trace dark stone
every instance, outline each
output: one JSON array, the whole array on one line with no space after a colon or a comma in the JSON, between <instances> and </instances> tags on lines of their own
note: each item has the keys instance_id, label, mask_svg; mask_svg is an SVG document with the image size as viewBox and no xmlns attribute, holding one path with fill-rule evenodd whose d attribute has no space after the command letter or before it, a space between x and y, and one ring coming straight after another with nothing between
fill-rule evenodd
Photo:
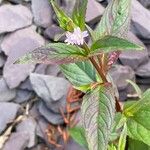
<instances>
[{"instance_id":1,"label":"dark stone","mask_svg":"<svg viewBox=\"0 0 150 150\"><path fill-rule=\"evenodd\" d=\"M0 102L5 102L13 100L16 96L16 90L14 89L9 89L7 84L4 78L0 78Z\"/></svg>"},{"instance_id":2,"label":"dark stone","mask_svg":"<svg viewBox=\"0 0 150 150\"><path fill-rule=\"evenodd\" d=\"M0 135L2 131L6 128L8 123L13 122L13 120L14 120L16 116L18 111L19 111L20 107L20 105L13 103L4 102L0 102L0 115L1 113L0 122Z\"/></svg>"},{"instance_id":3,"label":"dark stone","mask_svg":"<svg viewBox=\"0 0 150 150\"><path fill-rule=\"evenodd\" d=\"M142 65L138 68L137 67L136 74L138 76L144 78L150 78L150 58L149 61L146 63Z\"/></svg>"},{"instance_id":4,"label":"dark stone","mask_svg":"<svg viewBox=\"0 0 150 150\"><path fill-rule=\"evenodd\" d=\"M10 137L6 143L5 144L3 148L3 150L23 150L27 147L29 140L29 136L27 132L26 131L24 132L20 132L12 133Z\"/></svg>"},{"instance_id":5,"label":"dark stone","mask_svg":"<svg viewBox=\"0 0 150 150\"><path fill-rule=\"evenodd\" d=\"M36 25L40 26L45 28L51 25L52 23L52 10L50 6L50 4L48 0L32 0L32 9L34 17L34 21Z\"/></svg>"},{"instance_id":6,"label":"dark stone","mask_svg":"<svg viewBox=\"0 0 150 150\"><path fill-rule=\"evenodd\" d=\"M122 52L120 56L119 55L119 59L121 63L121 64L129 66L133 69L137 69L139 65L143 64L144 63L149 60L147 48L144 45L135 35L130 32L128 36L128 39L133 42L144 47L145 49L141 51L130 50L125 52Z\"/></svg>"},{"instance_id":7,"label":"dark stone","mask_svg":"<svg viewBox=\"0 0 150 150\"><path fill-rule=\"evenodd\" d=\"M64 121L61 115L57 113L52 112L50 109L48 109L46 105L42 102L39 104L39 111L42 116L50 123L54 124L55 125L63 124L64 122Z\"/></svg>"},{"instance_id":8,"label":"dark stone","mask_svg":"<svg viewBox=\"0 0 150 150\"><path fill-rule=\"evenodd\" d=\"M150 40L150 15L149 10L148 10L141 5L137 0L132 0L132 9L131 7L132 15L132 19L131 28L134 34L135 33L139 37L143 39L147 40L148 44Z\"/></svg>"},{"instance_id":9,"label":"dark stone","mask_svg":"<svg viewBox=\"0 0 150 150\"><path fill-rule=\"evenodd\" d=\"M49 27L44 31L44 35L46 38L54 41L58 36L64 33L64 31L59 27L55 25L53 25ZM65 35L64 35L58 40L60 41L64 41L65 39Z\"/></svg>"},{"instance_id":10,"label":"dark stone","mask_svg":"<svg viewBox=\"0 0 150 150\"><path fill-rule=\"evenodd\" d=\"M37 124L35 120L33 118L29 117L30 118L27 118L20 123L18 124L17 128L17 132L23 133L21 132L27 132L29 136L29 142L27 146L29 148L33 147L34 145L35 147L36 141L36 128Z\"/></svg>"}]
</instances>

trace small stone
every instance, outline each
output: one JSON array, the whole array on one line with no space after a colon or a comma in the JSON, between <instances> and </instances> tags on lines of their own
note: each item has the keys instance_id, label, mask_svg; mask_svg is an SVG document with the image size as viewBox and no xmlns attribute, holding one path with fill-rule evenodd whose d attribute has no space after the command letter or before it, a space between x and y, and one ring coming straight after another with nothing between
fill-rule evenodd
<instances>
[{"instance_id":1,"label":"small stone","mask_svg":"<svg viewBox=\"0 0 150 150\"><path fill-rule=\"evenodd\" d=\"M46 75L59 76L57 75L61 72L59 66L57 65L49 65L46 70Z\"/></svg>"},{"instance_id":2,"label":"small stone","mask_svg":"<svg viewBox=\"0 0 150 150\"><path fill-rule=\"evenodd\" d=\"M3 148L3 150L23 150L27 147L29 140L29 136L27 132L26 131L24 132L20 132L12 133L10 137L6 143Z\"/></svg>"},{"instance_id":3,"label":"small stone","mask_svg":"<svg viewBox=\"0 0 150 150\"><path fill-rule=\"evenodd\" d=\"M0 8L0 34L3 33L15 31L15 30L26 27L32 24L32 15L29 9L26 7L22 5L12 5L8 4L6 5L2 5Z\"/></svg>"},{"instance_id":4,"label":"small stone","mask_svg":"<svg viewBox=\"0 0 150 150\"><path fill-rule=\"evenodd\" d=\"M49 122L55 125L63 124L64 122L64 121L61 115L57 113L52 112L50 109L48 109L46 105L42 102L39 104L39 111L42 116Z\"/></svg>"},{"instance_id":5,"label":"small stone","mask_svg":"<svg viewBox=\"0 0 150 150\"><path fill-rule=\"evenodd\" d=\"M34 73L41 74L45 74L46 72L47 66L49 65L45 64L38 64L40 65L36 66L36 68L34 72Z\"/></svg>"},{"instance_id":6,"label":"small stone","mask_svg":"<svg viewBox=\"0 0 150 150\"><path fill-rule=\"evenodd\" d=\"M136 74L138 76L144 78L150 78L150 58L149 61L146 63L142 65L138 68L137 67Z\"/></svg>"},{"instance_id":7,"label":"small stone","mask_svg":"<svg viewBox=\"0 0 150 150\"><path fill-rule=\"evenodd\" d=\"M52 10L50 6L50 4L48 0L32 0L32 9L34 17L34 21L36 25L40 26L45 28L51 25L52 23Z\"/></svg>"},{"instance_id":8,"label":"small stone","mask_svg":"<svg viewBox=\"0 0 150 150\"><path fill-rule=\"evenodd\" d=\"M66 79L52 76L50 75L43 75L32 73L30 76L30 80L33 88L37 95L46 103L47 107L53 111L54 112L60 112L59 108L61 107L65 108L66 104L66 98L68 90L70 85L68 81Z\"/></svg>"},{"instance_id":9,"label":"small stone","mask_svg":"<svg viewBox=\"0 0 150 150\"><path fill-rule=\"evenodd\" d=\"M100 20L101 16L102 16L104 11L104 7L99 3L95 0L88 0L88 2L86 14L86 22L90 23L94 23Z\"/></svg>"},{"instance_id":10,"label":"small stone","mask_svg":"<svg viewBox=\"0 0 150 150\"><path fill-rule=\"evenodd\" d=\"M29 52L40 46L45 44L45 42L43 38L38 34L37 34L33 28L34 27L30 27L20 30L19 30L10 34L5 37L1 45L1 47L3 51L8 57L7 61L4 67L4 78L5 78L7 83L10 88L14 88L19 86L21 82L23 82L33 70L34 70L35 66L34 64L11 64L20 57L28 52ZM24 46L25 45L27 46Z\"/></svg>"},{"instance_id":11,"label":"small stone","mask_svg":"<svg viewBox=\"0 0 150 150\"><path fill-rule=\"evenodd\" d=\"M33 89L29 78L28 77L25 81L20 84L19 88L23 90L33 91Z\"/></svg>"},{"instance_id":12,"label":"small stone","mask_svg":"<svg viewBox=\"0 0 150 150\"><path fill-rule=\"evenodd\" d=\"M132 19L131 28L134 34L135 33L139 37L146 40L146 38L148 43L149 43L150 37L150 15L149 10L148 10L141 5L137 0L132 0L132 10L131 8L132 15Z\"/></svg>"},{"instance_id":13,"label":"small stone","mask_svg":"<svg viewBox=\"0 0 150 150\"><path fill-rule=\"evenodd\" d=\"M0 135L2 131L6 128L8 123L13 122L13 121L15 118L20 107L20 105L13 103L4 102L0 102L0 115L1 113L0 122Z\"/></svg>"},{"instance_id":14,"label":"small stone","mask_svg":"<svg viewBox=\"0 0 150 150\"><path fill-rule=\"evenodd\" d=\"M47 128L48 130L49 123L47 122L48 121L43 118L43 117L39 117L41 118L38 118L38 124L36 130L36 134L41 138L47 141L47 139L46 136L47 138L46 133Z\"/></svg>"},{"instance_id":15,"label":"small stone","mask_svg":"<svg viewBox=\"0 0 150 150\"><path fill-rule=\"evenodd\" d=\"M110 74L114 81L114 82L117 86L119 90L123 90L127 88L129 84L130 83L126 82L127 78L129 80L135 80L135 74L133 70L128 66L127 66L116 65L112 67L110 71Z\"/></svg>"},{"instance_id":16,"label":"small stone","mask_svg":"<svg viewBox=\"0 0 150 150\"><path fill-rule=\"evenodd\" d=\"M15 99L14 102L19 103L27 102L28 101L34 96L33 92L25 90L19 90L21 89L17 90L17 94Z\"/></svg>"},{"instance_id":17,"label":"small stone","mask_svg":"<svg viewBox=\"0 0 150 150\"><path fill-rule=\"evenodd\" d=\"M29 117L30 118L27 118L24 120L19 124L18 124L17 128L17 132L23 133L21 132L27 132L29 136L29 142L27 147L29 148L33 147L36 143L36 134L35 136L36 132L36 128L37 124L35 120L33 118Z\"/></svg>"},{"instance_id":18,"label":"small stone","mask_svg":"<svg viewBox=\"0 0 150 150\"><path fill-rule=\"evenodd\" d=\"M43 99L47 101L49 101L49 99L52 99L53 101L54 102L59 100L67 94L67 91L70 85L68 81L62 78L52 76L36 74L37 73L32 73L30 76L30 80L33 87L33 88L38 95Z\"/></svg>"},{"instance_id":19,"label":"small stone","mask_svg":"<svg viewBox=\"0 0 150 150\"><path fill-rule=\"evenodd\" d=\"M53 25L49 27L44 31L44 35L46 38L54 41L57 36L63 34L64 32L61 28L55 25ZM65 36L63 36L58 40L60 41L64 41L65 40Z\"/></svg>"},{"instance_id":20,"label":"small stone","mask_svg":"<svg viewBox=\"0 0 150 150\"><path fill-rule=\"evenodd\" d=\"M0 102L5 102L13 100L16 96L16 90L14 89L9 89L7 84L6 83L6 82L3 77L2 79L1 77L0 82Z\"/></svg>"},{"instance_id":21,"label":"small stone","mask_svg":"<svg viewBox=\"0 0 150 150\"><path fill-rule=\"evenodd\" d=\"M120 54L119 59L121 62L121 64L129 66L133 69L135 70L136 69L142 64L148 61L149 60L147 48L144 45L134 34L130 32L128 35L128 39L134 43L135 43L142 46L145 49L141 51L128 50L130 51L123 52Z\"/></svg>"}]
</instances>

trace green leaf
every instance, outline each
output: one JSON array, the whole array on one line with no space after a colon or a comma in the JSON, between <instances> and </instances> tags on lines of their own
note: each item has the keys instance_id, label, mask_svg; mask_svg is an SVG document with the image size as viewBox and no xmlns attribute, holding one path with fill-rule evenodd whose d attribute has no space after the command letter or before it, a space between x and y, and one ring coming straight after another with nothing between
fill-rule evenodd
<instances>
[{"instance_id":1,"label":"green leaf","mask_svg":"<svg viewBox=\"0 0 150 150\"><path fill-rule=\"evenodd\" d=\"M85 28L85 17L87 5L88 0L76 0L75 6L74 9L72 16L72 18L75 24L79 27L80 27L81 30L84 30Z\"/></svg>"},{"instance_id":2,"label":"green leaf","mask_svg":"<svg viewBox=\"0 0 150 150\"><path fill-rule=\"evenodd\" d=\"M84 126L87 141L88 143L88 148L91 150L106 150L108 146L108 142L110 137L111 132L115 114L115 99L114 92L112 89L112 87L104 87L100 86L102 87L98 87L86 94L83 99L83 103L81 108L82 114L83 128Z\"/></svg>"},{"instance_id":3,"label":"green leaf","mask_svg":"<svg viewBox=\"0 0 150 150\"><path fill-rule=\"evenodd\" d=\"M127 122L128 133L129 137L131 137L133 139L141 141L146 144L150 146L150 130L149 130L141 124L135 121L134 118L129 118ZM150 116L146 116L149 118ZM144 120L145 119L141 120L144 121Z\"/></svg>"},{"instance_id":4,"label":"green leaf","mask_svg":"<svg viewBox=\"0 0 150 150\"><path fill-rule=\"evenodd\" d=\"M147 107L147 105L150 105L150 89L149 89L145 92L144 92L140 100L136 102L132 105L129 105L129 107L125 107L124 112L124 113L127 117L134 116L134 114L140 110L141 109Z\"/></svg>"},{"instance_id":5,"label":"green leaf","mask_svg":"<svg viewBox=\"0 0 150 150\"><path fill-rule=\"evenodd\" d=\"M92 41L95 41L96 39L94 31L92 30L90 26L86 25L86 28L87 30L90 34Z\"/></svg>"},{"instance_id":6,"label":"green leaf","mask_svg":"<svg viewBox=\"0 0 150 150\"><path fill-rule=\"evenodd\" d=\"M112 0L107 7L101 20L95 31L96 38L97 40L104 36L109 35L111 35L119 37L126 37L126 36L128 32L130 21L130 12L131 0Z\"/></svg>"},{"instance_id":7,"label":"green leaf","mask_svg":"<svg viewBox=\"0 0 150 150\"><path fill-rule=\"evenodd\" d=\"M139 140L150 146L150 118L149 120L150 116L150 89L143 94L141 99L139 101L132 105L126 108L124 112L128 120L127 123L128 131L128 135L132 138L136 140Z\"/></svg>"},{"instance_id":8,"label":"green leaf","mask_svg":"<svg viewBox=\"0 0 150 150\"><path fill-rule=\"evenodd\" d=\"M119 139L118 150L125 150L126 143L127 133L127 127L126 122L123 127L123 130L122 131Z\"/></svg>"},{"instance_id":9,"label":"green leaf","mask_svg":"<svg viewBox=\"0 0 150 150\"><path fill-rule=\"evenodd\" d=\"M129 137L129 141L128 146L129 146L128 150L150 150L150 147L142 142L138 141L139 140L134 140L130 138Z\"/></svg>"},{"instance_id":10,"label":"green leaf","mask_svg":"<svg viewBox=\"0 0 150 150\"><path fill-rule=\"evenodd\" d=\"M69 132L71 136L77 143L86 148L87 148L87 142L85 136L85 132L83 128L81 127L76 127L69 129Z\"/></svg>"},{"instance_id":11,"label":"green leaf","mask_svg":"<svg viewBox=\"0 0 150 150\"><path fill-rule=\"evenodd\" d=\"M99 54L103 52L103 53L107 53L112 51L121 50L119 51L124 50L140 50L144 49L142 47L128 41L124 39L112 36L107 36L105 37L104 37L100 39L94 43L93 44L91 47L91 54L95 54L93 55Z\"/></svg>"},{"instance_id":12,"label":"green leaf","mask_svg":"<svg viewBox=\"0 0 150 150\"><path fill-rule=\"evenodd\" d=\"M62 71L68 80L76 87L86 86L88 89L88 85L89 85L94 82L96 82L96 72L92 64L88 61L83 61L85 62L71 63L73 64L61 65L60 67Z\"/></svg>"},{"instance_id":13,"label":"green leaf","mask_svg":"<svg viewBox=\"0 0 150 150\"><path fill-rule=\"evenodd\" d=\"M72 63L85 60L87 59L83 49L76 46L71 45L67 45L63 43L51 43L44 47L41 47L36 49L22 57L16 62L20 64L25 63L37 63L54 64L63 64Z\"/></svg>"},{"instance_id":14,"label":"green leaf","mask_svg":"<svg viewBox=\"0 0 150 150\"><path fill-rule=\"evenodd\" d=\"M115 146L112 144L108 146L108 150L117 150Z\"/></svg>"},{"instance_id":15,"label":"green leaf","mask_svg":"<svg viewBox=\"0 0 150 150\"><path fill-rule=\"evenodd\" d=\"M75 25L70 17L66 15L64 11L60 9L56 2L54 0L50 0L52 6L56 14L57 18L57 19L61 28L67 31L73 31L73 30L75 26Z\"/></svg>"}]
</instances>

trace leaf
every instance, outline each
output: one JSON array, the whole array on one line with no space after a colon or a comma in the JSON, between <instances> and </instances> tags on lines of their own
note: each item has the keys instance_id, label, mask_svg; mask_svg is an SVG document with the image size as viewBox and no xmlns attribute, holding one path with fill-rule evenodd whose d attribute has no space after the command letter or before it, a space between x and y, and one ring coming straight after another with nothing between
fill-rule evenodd
<instances>
[{"instance_id":1,"label":"leaf","mask_svg":"<svg viewBox=\"0 0 150 150\"><path fill-rule=\"evenodd\" d=\"M141 141L146 144L150 146L150 130L149 130L139 123L134 120L133 118L129 118L127 122L128 133L129 137L131 137L133 139ZM145 119L141 120L144 121L144 120Z\"/></svg>"},{"instance_id":2,"label":"leaf","mask_svg":"<svg viewBox=\"0 0 150 150\"><path fill-rule=\"evenodd\" d=\"M72 63L85 60L87 59L83 49L76 46L71 45L67 45L63 43L51 43L47 45L48 46L38 48L27 54L18 60L17 63L21 64L24 63L38 63L55 64L63 64Z\"/></svg>"},{"instance_id":3,"label":"leaf","mask_svg":"<svg viewBox=\"0 0 150 150\"><path fill-rule=\"evenodd\" d=\"M129 107L125 107L124 112L124 114L127 116L125 117L135 116L133 115L141 109L145 107L147 107L147 105L150 105L150 89L148 89L148 90L144 92L140 100L134 103L133 105L129 105Z\"/></svg>"},{"instance_id":4,"label":"leaf","mask_svg":"<svg viewBox=\"0 0 150 150\"><path fill-rule=\"evenodd\" d=\"M118 150L125 150L126 143L127 133L127 127L126 122L123 127L123 129L120 136L118 146Z\"/></svg>"},{"instance_id":5,"label":"leaf","mask_svg":"<svg viewBox=\"0 0 150 150\"><path fill-rule=\"evenodd\" d=\"M67 31L73 31L73 30L75 26L72 20L69 16L66 15L64 11L60 9L56 2L54 0L50 0L52 6L56 14L58 22L59 22L59 26L63 29Z\"/></svg>"},{"instance_id":6,"label":"leaf","mask_svg":"<svg viewBox=\"0 0 150 150\"><path fill-rule=\"evenodd\" d=\"M84 30L85 28L85 17L87 5L88 0L76 0L75 6L73 11L72 18L75 24L79 27L80 27L81 30Z\"/></svg>"},{"instance_id":7,"label":"leaf","mask_svg":"<svg viewBox=\"0 0 150 150\"><path fill-rule=\"evenodd\" d=\"M104 36L109 35L120 37L124 37L125 38L128 32L130 21L130 12L131 0L112 0L107 7L102 18L95 31L96 38L97 40Z\"/></svg>"},{"instance_id":8,"label":"leaf","mask_svg":"<svg viewBox=\"0 0 150 150\"><path fill-rule=\"evenodd\" d=\"M69 129L69 132L71 136L77 143L86 148L87 148L87 142L85 136L85 132L83 128L81 127L76 127Z\"/></svg>"},{"instance_id":9,"label":"leaf","mask_svg":"<svg viewBox=\"0 0 150 150\"><path fill-rule=\"evenodd\" d=\"M100 86L102 87L97 87L97 88L91 91L84 96L83 101L82 108L81 106L82 116L83 126L85 130L85 133L88 144L88 148L91 150L106 150L108 145L108 143L110 136L112 128L112 125L114 121L115 111L115 97L113 92L112 87L104 87Z\"/></svg>"},{"instance_id":10,"label":"leaf","mask_svg":"<svg viewBox=\"0 0 150 150\"><path fill-rule=\"evenodd\" d=\"M142 98L142 91L137 84L130 80L125 80L132 85L136 92L139 98Z\"/></svg>"},{"instance_id":11,"label":"leaf","mask_svg":"<svg viewBox=\"0 0 150 150\"><path fill-rule=\"evenodd\" d=\"M134 140L130 138L129 139L129 145L128 143L129 147L128 150L150 150L150 147L142 142L138 141L139 140Z\"/></svg>"},{"instance_id":12,"label":"leaf","mask_svg":"<svg viewBox=\"0 0 150 150\"><path fill-rule=\"evenodd\" d=\"M91 83L96 82L96 72L92 64L88 61L83 61L85 62L71 63L73 64L62 65L60 66L61 70L71 83L76 87L81 87L82 85L82 87L86 85L90 85Z\"/></svg>"},{"instance_id":13,"label":"leaf","mask_svg":"<svg viewBox=\"0 0 150 150\"><path fill-rule=\"evenodd\" d=\"M150 89L143 94L141 99L137 102L131 106L127 107L124 112L128 120L127 123L128 131L128 135L132 138L136 140L139 140L150 146L150 118L149 120L150 116Z\"/></svg>"},{"instance_id":14,"label":"leaf","mask_svg":"<svg viewBox=\"0 0 150 150\"><path fill-rule=\"evenodd\" d=\"M140 50L144 49L142 47L128 41L124 39L112 36L108 36L104 37L95 42L91 47L91 52L92 56L94 53L94 55L102 53L102 52L106 53L118 50Z\"/></svg>"}]
</instances>

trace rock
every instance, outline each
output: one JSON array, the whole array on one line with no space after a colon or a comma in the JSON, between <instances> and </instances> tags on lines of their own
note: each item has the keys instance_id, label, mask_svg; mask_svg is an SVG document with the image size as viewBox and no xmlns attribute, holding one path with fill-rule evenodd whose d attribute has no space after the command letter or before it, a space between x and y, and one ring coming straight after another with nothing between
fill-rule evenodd
<instances>
[{"instance_id":1,"label":"rock","mask_svg":"<svg viewBox=\"0 0 150 150\"><path fill-rule=\"evenodd\" d=\"M44 35L46 38L54 41L57 36L63 34L64 32L61 28L55 25L53 25L49 27L44 31ZM65 40L65 36L63 36L58 40L60 41L64 41Z\"/></svg>"},{"instance_id":2,"label":"rock","mask_svg":"<svg viewBox=\"0 0 150 150\"><path fill-rule=\"evenodd\" d=\"M5 63L6 59L5 58L1 53L0 56L0 68L2 68Z\"/></svg>"},{"instance_id":3,"label":"rock","mask_svg":"<svg viewBox=\"0 0 150 150\"><path fill-rule=\"evenodd\" d=\"M21 89L17 90L17 94L15 99L14 102L19 103L27 102L28 101L34 96L33 92L25 90L19 90Z\"/></svg>"},{"instance_id":4,"label":"rock","mask_svg":"<svg viewBox=\"0 0 150 150\"><path fill-rule=\"evenodd\" d=\"M34 73L41 74L45 74L46 70L48 65L46 64L39 64L36 68L34 72Z\"/></svg>"},{"instance_id":5,"label":"rock","mask_svg":"<svg viewBox=\"0 0 150 150\"><path fill-rule=\"evenodd\" d=\"M75 4L76 1L70 0L64 0L63 5L64 9L67 14L71 14L74 8ZM59 2L58 3L60 6Z\"/></svg>"},{"instance_id":6,"label":"rock","mask_svg":"<svg viewBox=\"0 0 150 150\"><path fill-rule=\"evenodd\" d=\"M134 70L138 68L138 66L148 61L149 60L147 48L144 45L135 35L130 32L128 35L128 39L134 43L135 43L144 47L145 49L141 51L137 51L131 50L124 52L123 51L119 57L120 62L121 60L121 64L129 66L133 69L134 69Z\"/></svg>"},{"instance_id":7,"label":"rock","mask_svg":"<svg viewBox=\"0 0 150 150\"><path fill-rule=\"evenodd\" d=\"M48 142L47 140L46 131L48 128L49 123L42 117L41 117L39 118L38 119L38 124L36 130L36 132L37 136L38 136Z\"/></svg>"},{"instance_id":8,"label":"rock","mask_svg":"<svg viewBox=\"0 0 150 150\"><path fill-rule=\"evenodd\" d=\"M58 76L59 72L60 74L60 69L58 65L49 65L46 70L46 74L45 72L46 75Z\"/></svg>"},{"instance_id":9,"label":"rock","mask_svg":"<svg viewBox=\"0 0 150 150\"><path fill-rule=\"evenodd\" d=\"M133 0L132 3L132 10L131 8L132 16L132 21L131 28L133 32L141 38L147 40L148 44L149 43L150 37L150 15L149 10L148 10L141 5L137 0Z\"/></svg>"},{"instance_id":10,"label":"rock","mask_svg":"<svg viewBox=\"0 0 150 150\"><path fill-rule=\"evenodd\" d=\"M86 22L90 23L94 23L100 20L101 17L104 11L104 7L99 3L95 0L88 0L88 2L86 14Z\"/></svg>"},{"instance_id":11,"label":"rock","mask_svg":"<svg viewBox=\"0 0 150 150\"><path fill-rule=\"evenodd\" d=\"M138 76L144 78L150 78L150 58L149 61L146 63L142 65L138 68L137 67L136 74Z\"/></svg>"},{"instance_id":12,"label":"rock","mask_svg":"<svg viewBox=\"0 0 150 150\"><path fill-rule=\"evenodd\" d=\"M5 82L4 78L0 78L0 102L5 102L13 100L16 96L16 90L14 89L9 89L7 83L6 85L6 80Z\"/></svg>"},{"instance_id":13,"label":"rock","mask_svg":"<svg viewBox=\"0 0 150 150\"><path fill-rule=\"evenodd\" d=\"M135 80L135 74L133 70L129 67L127 66L115 65L115 66L111 68L110 73L111 77L113 78L114 82L117 86L119 91L123 90L127 88L129 84L125 81L128 79L131 80Z\"/></svg>"},{"instance_id":14,"label":"rock","mask_svg":"<svg viewBox=\"0 0 150 150\"><path fill-rule=\"evenodd\" d=\"M19 88L23 90L33 91L33 89L29 78L28 77L25 81L20 84Z\"/></svg>"},{"instance_id":15,"label":"rock","mask_svg":"<svg viewBox=\"0 0 150 150\"><path fill-rule=\"evenodd\" d=\"M27 132L15 132L17 133L12 133L10 137L6 143L3 148L3 150L23 150L27 147L29 140L29 136Z\"/></svg>"},{"instance_id":16,"label":"rock","mask_svg":"<svg viewBox=\"0 0 150 150\"><path fill-rule=\"evenodd\" d=\"M39 104L39 111L42 116L50 123L54 124L55 125L63 124L64 122L64 121L61 115L57 113L52 112L50 109L48 109L46 105L42 102Z\"/></svg>"},{"instance_id":17,"label":"rock","mask_svg":"<svg viewBox=\"0 0 150 150\"><path fill-rule=\"evenodd\" d=\"M45 28L51 25L52 23L52 10L50 6L50 4L48 0L32 0L32 9L34 17L34 21L36 25L40 26Z\"/></svg>"},{"instance_id":18,"label":"rock","mask_svg":"<svg viewBox=\"0 0 150 150\"><path fill-rule=\"evenodd\" d=\"M29 136L29 142L27 147L29 148L33 147L36 143L36 128L37 124L35 120L33 118L29 117L30 118L27 118L20 123L20 125L19 123L16 130L18 130L16 131L22 133L23 132L27 132Z\"/></svg>"},{"instance_id":19,"label":"rock","mask_svg":"<svg viewBox=\"0 0 150 150\"><path fill-rule=\"evenodd\" d=\"M54 112L60 112L59 109L61 107L63 107L63 109L66 105L66 97L68 90L68 89L70 85L68 81L62 78L56 77L49 75L43 75L32 73L30 76L30 80L33 88L37 95L46 103L47 107L53 111Z\"/></svg>"},{"instance_id":20,"label":"rock","mask_svg":"<svg viewBox=\"0 0 150 150\"><path fill-rule=\"evenodd\" d=\"M17 64L12 64L13 62L21 56L28 52L33 50L38 47L39 47L45 43L44 39L38 34L35 31L32 27L29 27L15 32L10 34L4 38L3 43L2 41L1 47L5 54L8 55L8 58L6 63L4 67L4 78L5 78L7 83L10 88L14 88L16 87L27 78L30 73L34 70L35 66L34 64L21 64L23 65ZM24 46L25 45L27 46Z\"/></svg>"},{"instance_id":21,"label":"rock","mask_svg":"<svg viewBox=\"0 0 150 150\"><path fill-rule=\"evenodd\" d=\"M22 5L12 5L6 4L8 5L2 5L0 8L0 34L3 33L15 31L15 30L26 27L32 24L32 15L29 9Z\"/></svg>"},{"instance_id":22,"label":"rock","mask_svg":"<svg viewBox=\"0 0 150 150\"><path fill-rule=\"evenodd\" d=\"M12 122L15 118L20 107L18 104L5 102L0 102L0 115L1 113L0 122L0 133L6 128L8 123Z\"/></svg>"},{"instance_id":23,"label":"rock","mask_svg":"<svg viewBox=\"0 0 150 150\"><path fill-rule=\"evenodd\" d=\"M137 76L136 80L138 84L146 85L150 87L150 76L149 78L145 78L139 77Z\"/></svg>"},{"instance_id":24,"label":"rock","mask_svg":"<svg viewBox=\"0 0 150 150\"><path fill-rule=\"evenodd\" d=\"M150 1L148 0L138 0L144 7L149 8L150 8Z\"/></svg>"}]
</instances>

